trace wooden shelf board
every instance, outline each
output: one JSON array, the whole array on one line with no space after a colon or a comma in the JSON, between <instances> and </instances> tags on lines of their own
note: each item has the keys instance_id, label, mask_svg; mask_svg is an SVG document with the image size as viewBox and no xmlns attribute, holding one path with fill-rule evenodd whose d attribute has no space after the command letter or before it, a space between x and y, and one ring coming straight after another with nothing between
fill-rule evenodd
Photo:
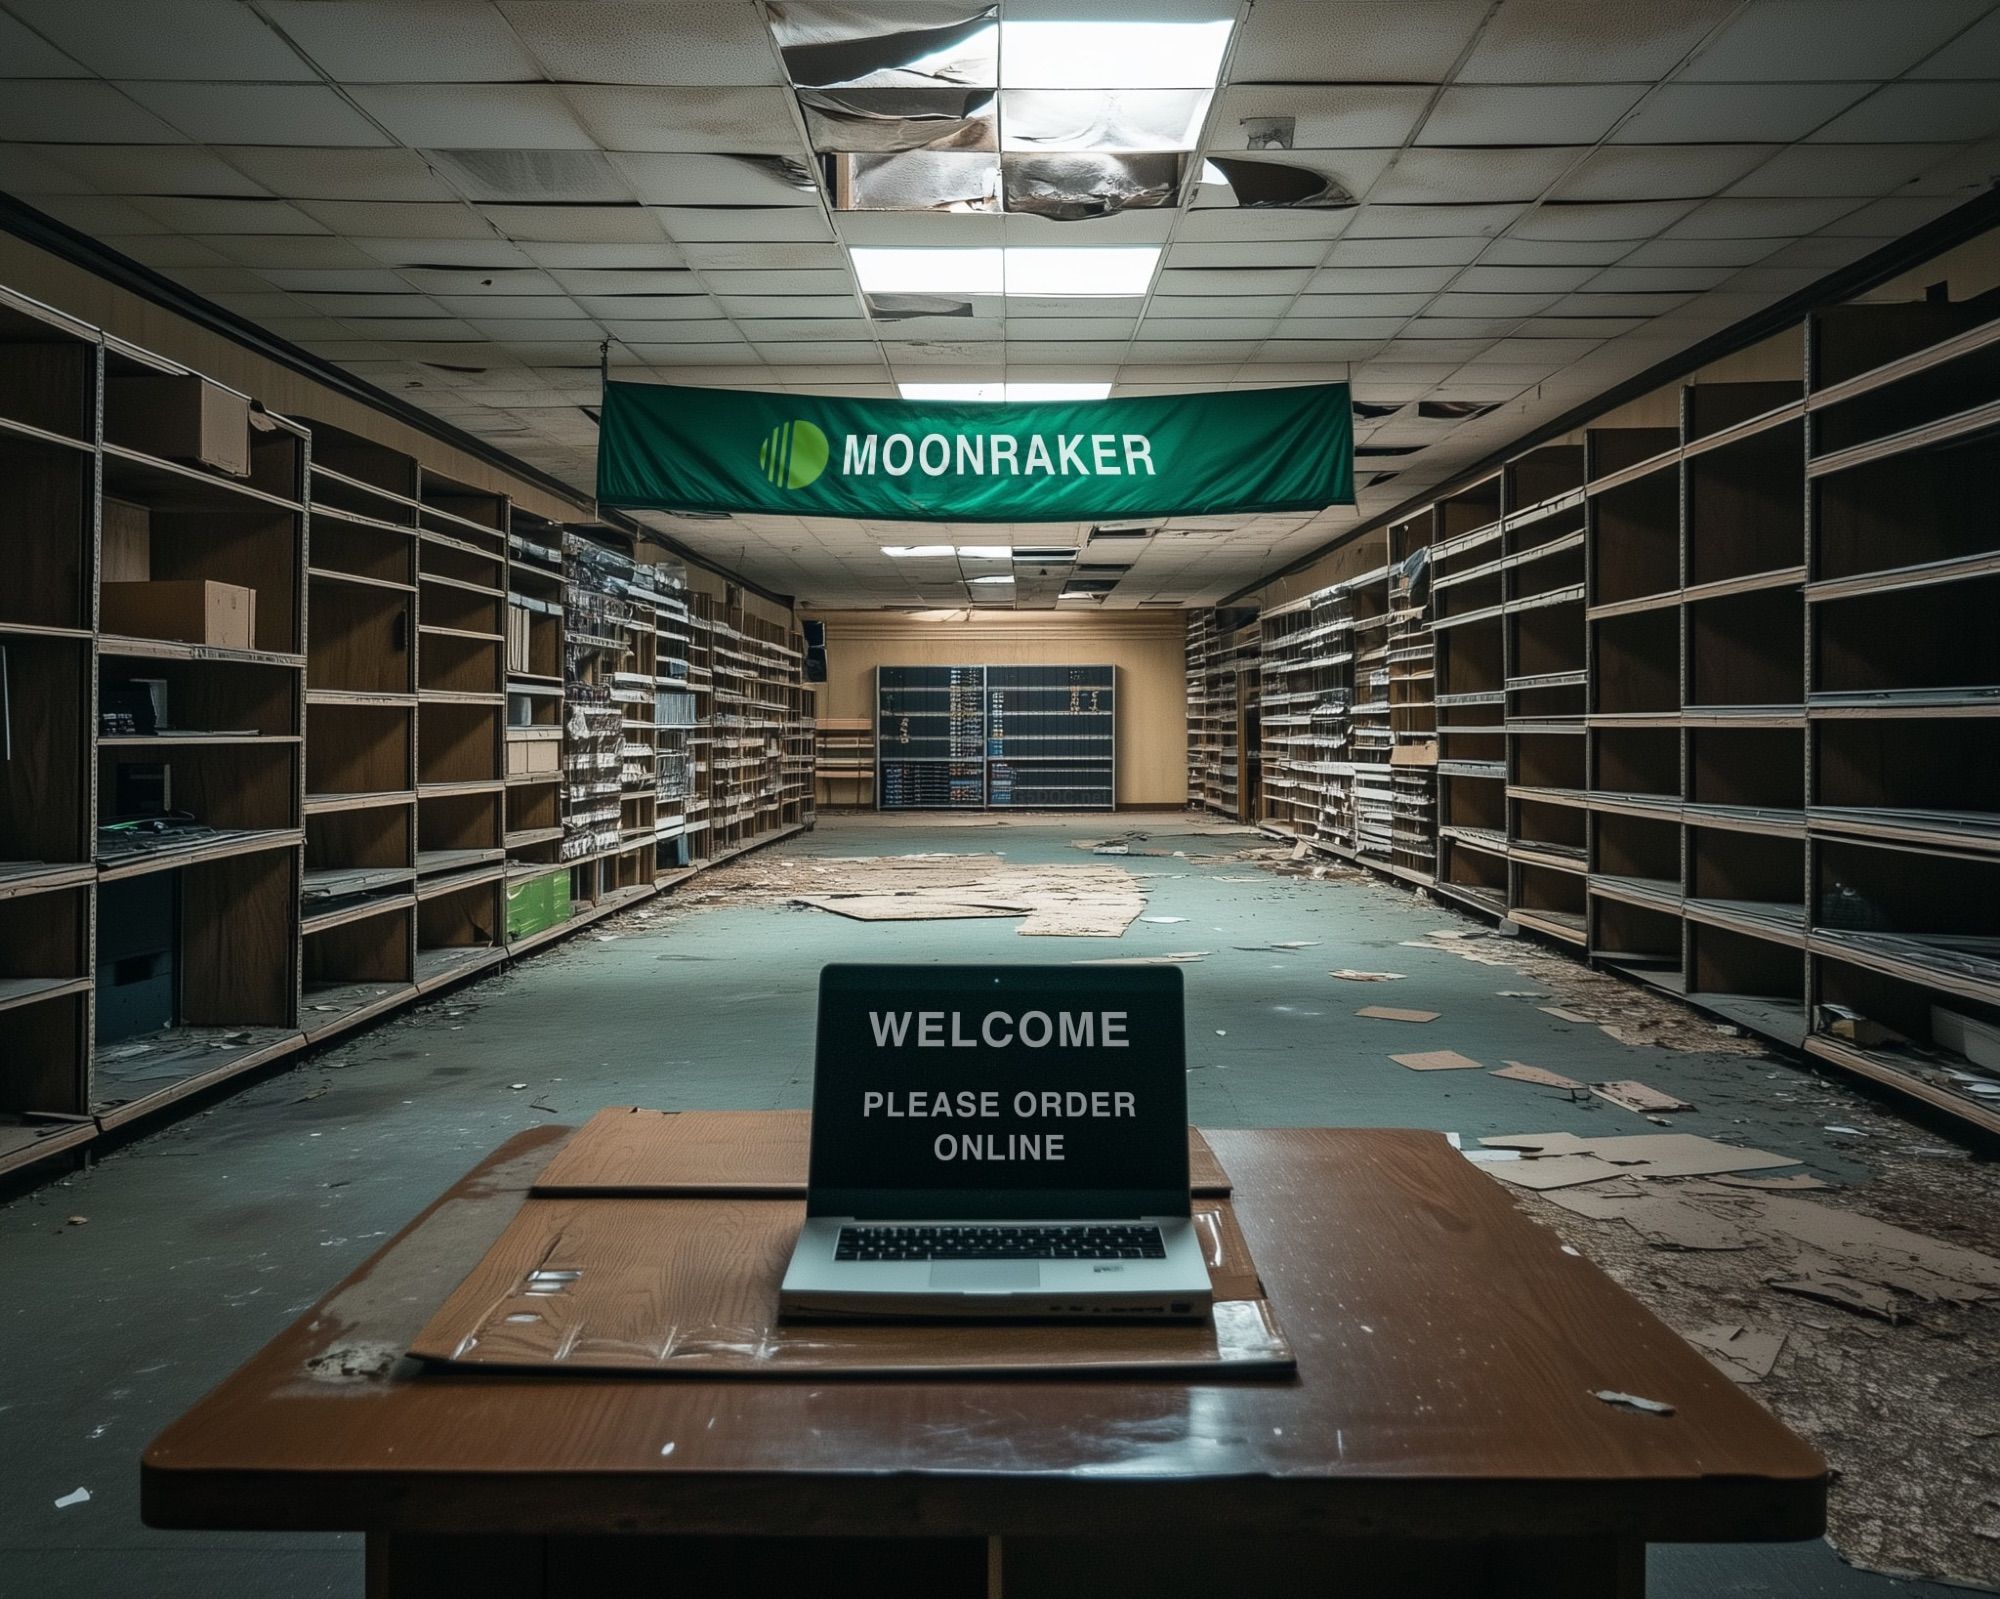
<instances>
[{"instance_id":1,"label":"wooden shelf board","mask_svg":"<svg viewBox=\"0 0 2000 1599\"><path fill-rule=\"evenodd\" d=\"M417 852L415 874L421 877L459 871L465 868L504 860L504 850L498 847L474 847L457 849L423 850Z\"/></svg>"},{"instance_id":2,"label":"wooden shelf board","mask_svg":"<svg viewBox=\"0 0 2000 1599\"><path fill-rule=\"evenodd\" d=\"M303 653L238 649L179 641L151 639L120 635L104 634L98 640L98 654L129 658L205 661L221 664L251 664L286 668L303 669L307 661Z\"/></svg>"},{"instance_id":3,"label":"wooden shelf board","mask_svg":"<svg viewBox=\"0 0 2000 1599\"><path fill-rule=\"evenodd\" d=\"M90 991L94 980L88 975L63 977L0 977L0 1012Z\"/></svg>"},{"instance_id":4,"label":"wooden shelf board","mask_svg":"<svg viewBox=\"0 0 2000 1599\"><path fill-rule=\"evenodd\" d=\"M278 1058L304 1045L304 1034L298 1029L271 1027L218 1027L177 1028L101 1046L92 1067L98 1125L108 1131ZM152 1046L143 1054L122 1053L138 1042Z\"/></svg>"},{"instance_id":5,"label":"wooden shelf board","mask_svg":"<svg viewBox=\"0 0 2000 1599\"><path fill-rule=\"evenodd\" d=\"M305 693L306 705L331 705L364 708L413 708L419 703L416 692L381 692L309 687Z\"/></svg>"},{"instance_id":6,"label":"wooden shelf board","mask_svg":"<svg viewBox=\"0 0 2000 1599\"><path fill-rule=\"evenodd\" d=\"M444 946L418 950L416 957L416 988L419 993L428 993L481 971L505 959L508 951L501 945Z\"/></svg>"},{"instance_id":7,"label":"wooden shelf board","mask_svg":"<svg viewBox=\"0 0 2000 1599\"><path fill-rule=\"evenodd\" d=\"M1683 996L1689 1004L1762 1036L1795 1048L1800 1047L1806 1035L1806 1020L1802 1003L1795 999L1719 993L1690 990Z\"/></svg>"},{"instance_id":8,"label":"wooden shelf board","mask_svg":"<svg viewBox=\"0 0 2000 1599\"><path fill-rule=\"evenodd\" d=\"M308 984L304 987L300 1018L307 1043L315 1043L389 1011L419 996L414 983L365 982Z\"/></svg>"},{"instance_id":9,"label":"wooden shelf board","mask_svg":"<svg viewBox=\"0 0 2000 1599\"><path fill-rule=\"evenodd\" d=\"M305 912L301 919L300 929L302 936L312 936L332 929L394 912L406 911L415 905L417 896L407 891L393 896L365 899L324 909Z\"/></svg>"},{"instance_id":10,"label":"wooden shelf board","mask_svg":"<svg viewBox=\"0 0 2000 1599\"><path fill-rule=\"evenodd\" d=\"M302 744L302 735L288 734L168 732L149 735L123 735L101 736L95 740L98 748L185 747Z\"/></svg>"},{"instance_id":11,"label":"wooden shelf board","mask_svg":"<svg viewBox=\"0 0 2000 1599\"><path fill-rule=\"evenodd\" d=\"M503 778L486 779L431 783L419 783L417 790L419 800L501 792L505 786Z\"/></svg>"},{"instance_id":12,"label":"wooden shelf board","mask_svg":"<svg viewBox=\"0 0 2000 1599\"><path fill-rule=\"evenodd\" d=\"M95 862L57 863L0 861L0 901L63 889L94 882L99 875Z\"/></svg>"},{"instance_id":13,"label":"wooden shelf board","mask_svg":"<svg viewBox=\"0 0 2000 1599\"><path fill-rule=\"evenodd\" d=\"M246 480L221 477L199 468L156 458L117 444L105 443L101 450L105 491L122 499L131 499L153 510L209 511L219 504L235 509L247 503L303 515L305 504L254 487Z\"/></svg>"},{"instance_id":14,"label":"wooden shelf board","mask_svg":"<svg viewBox=\"0 0 2000 1599\"><path fill-rule=\"evenodd\" d=\"M1802 1048L1810 1055L1904 1093L1961 1118L1990 1135L2000 1135L2000 1111L1923 1079L1891 1056L1816 1033L1803 1037Z\"/></svg>"},{"instance_id":15,"label":"wooden shelf board","mask_svg":"<svg viewBox=\"0 0 2000 1599\"><path fill-rule=\"evenodd\" d=\"M275 830L227 832L182 846L99 861L99 881L113 881L270 850L297 848L303 841L304 835L301 829L280 829Z\"/></svg>"},{"instance_id":16,"label":"wooden shelf board","mask_svg":"<svg viewBox=\"0 0 2000 1599\"><path fill-rule=\"evenodd\" d=\"M308 794L303 802L306 815L321 815L354 810L375 809L414 804L417 796L414 789L353 793Z\"/></svg>"},{"instance_id":17,"label":"wooden shelf board","mask_svg":"<svg viewBox=\"0 0 2000 1599\"><path fill-rule=\"evenodd\" d=\"M99 1136L99 1129L94 1119L78 1123L38 1123L6 1119L0 1121L0 1174L5 1174L37 1164L88 1144Z\"/></svg>"},{"instance_id":18,"label":"wooden shelf board","mask_svg":"<svg viewBox=\"0 0 2000 1599\"><path fill-rule=\"evenodd\" d=\"M309 868L304 872L302 882L302 901L343 897L411 882L416 875L415 868L408 866L381 867Z\"/></svg>"},{"instance_id":19,"label":"wooden shelf board","mask_svg":"<svg viewBox=\"0 0 2000 1599\"><path fill-rule=\"evenodd\" d=\"M366 576L329 567L311 566L307 570L309 579L333 584L380 591L389 594L412 594L416 592L415 584Z\"/></svg>"},{"instance_id":20,"label":"wooden shelf board","mask_svg":"<svg viewBox=\"0 0 2000 1599\"><path fill-rule=\"evenodd\" d=\"M93 636L90 630L76 627L31 623L0 618L0 641L8 636L89 641Z\"/></svg>"}]
</instances>

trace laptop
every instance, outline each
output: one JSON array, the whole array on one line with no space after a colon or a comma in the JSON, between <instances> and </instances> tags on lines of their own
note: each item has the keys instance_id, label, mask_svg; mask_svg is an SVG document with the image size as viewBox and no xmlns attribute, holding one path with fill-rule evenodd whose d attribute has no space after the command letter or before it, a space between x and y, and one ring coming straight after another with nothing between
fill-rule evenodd
<instances>
[{"instance_id":1,"label":"laptop","mask_svg":"<svg viewBox=\"0 0 2000 1599\"><path fill-rule=\"evenodd\" d=\"M781 1287L781 1313L794 1316L1204 1319L1211 1305L1210 1279L1190 1211L1182 979L1178 967L831 965L821 972L806 1219Z\"/></svg>"}]
</instances>

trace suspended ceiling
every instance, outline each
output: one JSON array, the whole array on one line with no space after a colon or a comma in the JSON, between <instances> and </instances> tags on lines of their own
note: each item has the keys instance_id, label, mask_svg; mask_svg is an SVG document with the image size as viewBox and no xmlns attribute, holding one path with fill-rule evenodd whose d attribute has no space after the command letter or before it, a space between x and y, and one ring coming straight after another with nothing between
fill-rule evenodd
<instances>
[{"instance_id":1,"label":"suspended ceiling","mask_svg":"<svg viewBox=\"0 0 2000 1599\"><path fill-rule=\"evenodd\" d=\"M1361 0L1002 1L1001 18L1235 19L1228 56L1171 203L1078 221L1029 214L835 211L811 173L817 155L767 6L729 0L0 0L0 187L245 317L587 491L593 475L599 344L621 378L893 396L899 382L1111 382L1114 395L1350 379L1358 405L1359 504L1308 516L1171 520L1148 537L1089 541L1088 525L925 527L774 517L649 519L770 587L824 605L1056 604L1070 567L986 555L892 559L883 546L1078 547L1080 563L1123 567L1102 605L1212 602L1614 384L1965 202L2000 176L2000 2L1988 0ZM873 316L854 278L856 247L1158 246L1150 288L1134 297L971 297L969 316ZM1353 204L1246 208L1201 158L1254 155L1310 170ZM879 0L793 9L923 24L973 7ZM967 583L1011 570L1016 585Z\"/></svg>"}]
</instances>

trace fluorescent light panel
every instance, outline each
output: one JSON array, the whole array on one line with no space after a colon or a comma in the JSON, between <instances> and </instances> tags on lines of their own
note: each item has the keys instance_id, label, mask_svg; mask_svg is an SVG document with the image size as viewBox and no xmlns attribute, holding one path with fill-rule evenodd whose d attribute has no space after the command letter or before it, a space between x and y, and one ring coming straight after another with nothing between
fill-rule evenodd
<instances>
[{"instance_id":1,"label":"fluorescent light panel","mask_svg":"<svg viewBox=\"0 0 2000 1599\"><path fill-rule=\"evenodd\" d=\"M922 293L1067 297L1142 296L1150 283L1160 254L1160 246L1108 246L1104 247L856 247L851 251L861 288L866 293Z\"/></svg>"},{"instance_id":2,"label":"fluorescent light panel","mask_svg":"<svg viewBox=\"0 0 2000 1599\"><path fill-rule=\"evenodd\" d=\"M1004 20L1001 25L1000 80L1001 87L1039 89L1076 88L1092 89L1211 88L1216 84L1233 25L1227 20L1196 22L1134 22Z\"/></svg>"}]
</instances>

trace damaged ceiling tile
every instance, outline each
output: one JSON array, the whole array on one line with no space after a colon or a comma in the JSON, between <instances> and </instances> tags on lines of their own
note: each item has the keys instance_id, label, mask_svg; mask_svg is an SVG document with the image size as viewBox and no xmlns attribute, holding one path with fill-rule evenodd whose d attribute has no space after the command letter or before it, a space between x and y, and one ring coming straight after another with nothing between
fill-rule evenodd
<instances>
[{"instance_id":1,"label":"damaged ceiling tile","mask_svg":"<svg viewBox=\"0 0 2000 1599\"><path fill-rule=\"evenodd\" d=\"M835 209L843 211L903 211L994 212L1000 206L1000 161L995 154L972 151L923 151L842 154L828 158Z\"/></svg>"},{"instance_id":2,"label":"damaged ceiling tile","mask_svg":"<svg viewBox=\"0 0 2000 1599\"><path fill-rule=\"evenodd\" d=\"M1357 200L1338 179L1310 168L1289 163L1241 157L1213 155L1207 158L1208 164L1221 173L1231 189L1240 208L1305 208L1336 209L1356 206Z\"/></svg>"},{"instance_id":3,"label":"damaged ceiling tile","mask_svg":"<svg viewBox=\"0 0 2000 1599\"><path fill-rule=\"evenodd\" d=\"M769 6L770 21L789 76L796 85L815 87L881 88L952 85L994 88L998 81L998 5L803 3L786 0Z\"/></svg>"},{"instance_id":4,"label":"damaged ceiling tile","mask_svg":"<svg viewBox=\"0 0 2000 1599\"><path fill-rule=\"evenodd\" d=\"M919 294L878 294L865 296L868 312L875 320L892 322L930 317L972 317L974 309L971 300L941 295Z\"/></svg>"},{"instance_id":5,"label":"damaged ceiling tile","mask_svg":"<svg viewBox=\"0 0 2000 1599\"><path fill-rule=\"evenodd\" d=\"M1173 205L1182 176L1182 157L1172 152L1119 155L1078 152L1007 155L1001 161L1002 192L1006 211L1038 215L1062 222L1110 215L1128 209Z\"/></svg>"},{"instance_id":6,"label":"damaged ceiling tile","mask_svg":"<svg viewBox=\"0 0 2000 1599\"><path fill-rule=\"evenodd\" d=\"M814 149L824 153L920 150L997 150L996 93L992 89L916 88L859 89L800 87L797 92Z\"/></svg>"}]
</instances>

